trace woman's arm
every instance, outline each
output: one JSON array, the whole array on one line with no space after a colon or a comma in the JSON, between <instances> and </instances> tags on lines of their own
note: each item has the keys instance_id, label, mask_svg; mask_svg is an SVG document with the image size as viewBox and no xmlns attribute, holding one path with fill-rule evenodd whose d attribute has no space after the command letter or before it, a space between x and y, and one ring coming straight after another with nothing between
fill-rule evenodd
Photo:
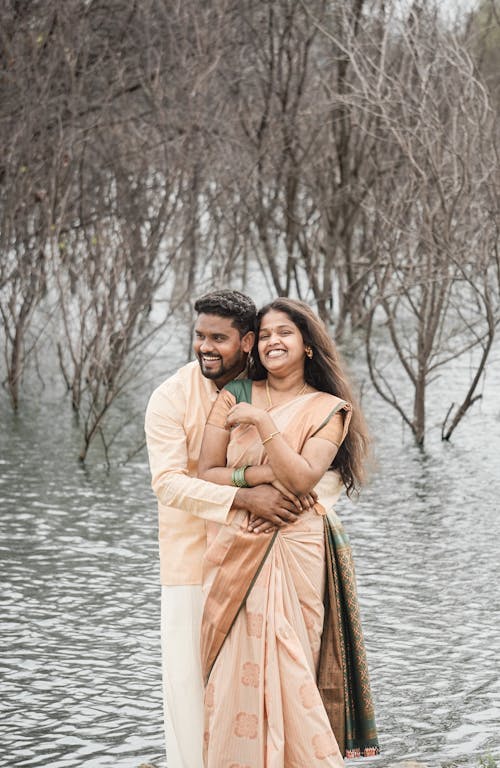
<instances>
[{"instance_id":1,"label":"woman's arm","mask_svg":"<svg viewBox=\"0 0 500 768\"><path fill-rule=\"evenodd\" d=\"M208 423L205 428L198 464L198 477L220 485L232 485L232 478L233 468L226 466L226 454L230 435L229 430L212 425ZM261 484L272 484L276 478L274 472L270 464L248 467L245 472L245 479L249 486L253 486Z\"/></svg>"},{"instance_id":2,"label":"woman's arm","mask_svg":"<svg viewBox=\"0 0 500 768\"><path fill-rule=\"evenodd\" d=\"M298 496L309 493L330 466L338 450L338 443L322 437L311 437L306 443L301 454L293 450L280 434L269 413L246 403L239 403L230 410L227 417L227 425L231 426L237 424L250 423L256 426L267 453L269 462L276 477L284 486ZM340 420L338 439L340 443L342 433L342 416L338 416ZM199 475L205 479L210 479L206 475Z\"/></svg>"},{"instance_id":3,"label":"woman's arm","mask_svg":"<svg viewBox=\"0 0 500 768\"><path fill-rule=\"evenodd\" d=\"M232 485L232 475L234 468L227 468L227 450L230 438L230 430L227 423L227 415L237 402L233 392L224 388L219 394L217 399L213 405L206 424L198 464L198 477L220 485ZM245 472L245 481L251 486L273 483L276 479L273 471L269 464L248 468Z\"/></svg>"}]
</instances>

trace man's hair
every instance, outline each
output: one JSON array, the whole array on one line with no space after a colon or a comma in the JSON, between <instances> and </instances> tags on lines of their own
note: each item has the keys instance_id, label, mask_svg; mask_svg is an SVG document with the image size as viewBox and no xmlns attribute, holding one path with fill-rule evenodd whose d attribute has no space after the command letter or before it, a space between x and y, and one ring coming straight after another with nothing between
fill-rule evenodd
<instances>
[{"instance_id":1,"label":"man's hair","mask_svg":"<svg viewBox=\"0 0 500 768\"><path fill-rule=\"evenodd\" d=\"M255 330L256 314L256 307L253 301L247 296L236 290L223 289L221 290L215 290L205 294L196 300L194 308L198 315L202 313L231 318L234 326L238 329L240 336L244 336L247 332Z\"/></svg>"}]
</instances>

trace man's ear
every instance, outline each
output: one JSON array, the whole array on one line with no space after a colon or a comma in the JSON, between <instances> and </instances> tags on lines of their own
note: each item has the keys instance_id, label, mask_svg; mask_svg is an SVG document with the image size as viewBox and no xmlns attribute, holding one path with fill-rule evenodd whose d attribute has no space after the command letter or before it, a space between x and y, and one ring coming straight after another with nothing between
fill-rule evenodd
<instances>
[{"instance_id":1,"label":"man's ear","mask_svg":"<svg viewBox=\"0 0 500 768\"><path fill-rule=\"evenodd\" d=\"M255 339L255 333L249 330L241 339L241 348L244 353L249 353L253 347Z\"/></svg>"}]
</instances>

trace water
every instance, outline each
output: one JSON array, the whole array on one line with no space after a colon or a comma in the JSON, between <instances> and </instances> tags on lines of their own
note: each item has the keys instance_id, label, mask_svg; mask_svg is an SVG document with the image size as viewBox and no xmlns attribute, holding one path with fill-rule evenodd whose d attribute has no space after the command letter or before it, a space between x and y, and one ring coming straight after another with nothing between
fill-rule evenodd
<instances>
[{"instance_id":1,"label":"water","mask_svg":"<svg viewBox=\"0 0 500 768\"><path fill-rule=\"evenodd\" d=\"M1 625L4 652L2 682L2 765L37 766L135 766L141 762L137 757L161 751L160 682L158 651L158 572L156 555L154 502L149 494L146 467L139 464L108 475L103 471L83 472L74 461L74 447L70 438L60 442L62 420L54 407L47 407L26 425L6 416L10 451L4 449L0 491L4 506L0 522L3 578ZM43 445L32 438L44 434Z\"/></svg>"},{"instance_id":2,"label":"water","mask_svg":"<svg viewBox=\"0 0 500 768\"><path fill-rule=\"evenodd\" d=\"M163 765L159 632L159 598L155 503L151 493L145 454L108 473L98 462L86 471L77 465L77 433L69 427L70 417L58 395L30 402L17 420L1 400L0 471L0 538L2 573L0 625L2 636L0 719L0 765L60 768L137 768L143 761ZM425 454L415 448L393 412L365 387L365 404L377 441L378 469L358 505L344 501L338 508L352 539L383 755L362 765L382 767L395 760L415 759L431 765L476 765L480 755L500 756L500 598L498 589L500 554L500 457L499 378L490 373L483 400L467 418L451 445L441 445L437 429L431 431ZM437 423L448 407L448 393L444 386L430 423Z\"/></svg>"}]
</instances>

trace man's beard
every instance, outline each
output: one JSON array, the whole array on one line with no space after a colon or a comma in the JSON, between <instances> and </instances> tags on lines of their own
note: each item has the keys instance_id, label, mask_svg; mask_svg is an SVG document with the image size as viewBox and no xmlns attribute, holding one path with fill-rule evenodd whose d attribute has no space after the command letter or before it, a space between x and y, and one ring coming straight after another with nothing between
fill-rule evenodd
<instances>
[{"instance_id":1,"label":"man's beard","mask_svg":"<svg viewBox=\"0 0 500 768\"><path fill-rule=\"evenodd\" d=\"M206 368L204 363L203 356L200 354L198 357L202 373L206 378L211 379L216 379L221 377L226 371L223 363L223 359L219 357L219 367L214 367Z\"/></svg>"},{"instance_id":2,"label":"man's beard","mask_svg":"<svg viewBox=\"0 0 500 768\"><path fill-rule=\"evenodd\" d=\"M224 377L228 375L237 376L244 370L246 364L246 360L243 354L225 362L222 357L218 357L219 365L217 368L216 366L208 368L205 367L201 352L198 356L198 360L204 377L211 380L216 380Z\"/></svg>"}]
</instances>

